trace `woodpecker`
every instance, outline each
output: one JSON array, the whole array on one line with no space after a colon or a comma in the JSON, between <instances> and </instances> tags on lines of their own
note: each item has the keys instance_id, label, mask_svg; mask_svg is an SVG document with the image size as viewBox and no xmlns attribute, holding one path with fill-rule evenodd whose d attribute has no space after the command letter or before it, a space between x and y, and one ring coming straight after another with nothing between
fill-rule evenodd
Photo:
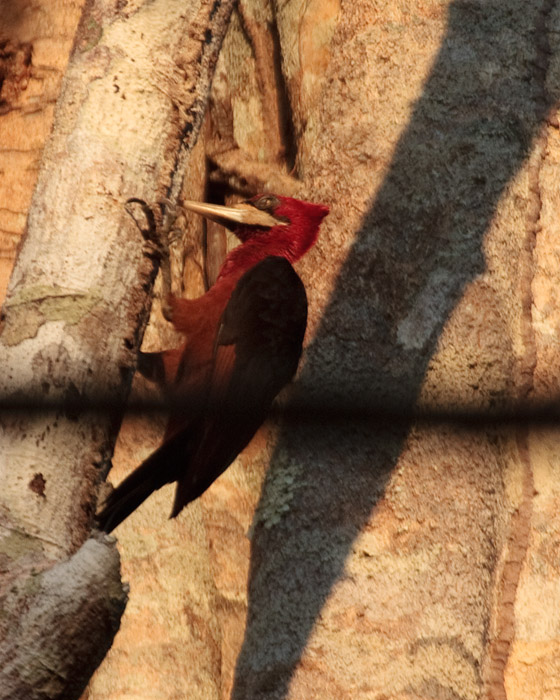
<instances>
[{"instance_id":1,"label":"woodpecker","mask_svg":"<svg viewBox=\"0 0 560 700\"><path fill-rule=\"evenodd\" d=\"M225 470L248 444L263 422L276 395L295 375L301 354L307 319L307 300L304 285L291 265L306 254L317 240L320 224L329 211L327 206L266 193L231 207L184 201L185 208L225 225L233 231L242 243L227 255L214 285L201 297L189 300L171 296L168 300L172 324L186 339L180 347L143 357L138 368L150 378L158 380L171 400L172 408L162 444L109 495L96 519L100 529L110 533L152 493L167 483L178 482L170 518L176 517L187 504L200 496Z\"/></svg>"}]
</instances>

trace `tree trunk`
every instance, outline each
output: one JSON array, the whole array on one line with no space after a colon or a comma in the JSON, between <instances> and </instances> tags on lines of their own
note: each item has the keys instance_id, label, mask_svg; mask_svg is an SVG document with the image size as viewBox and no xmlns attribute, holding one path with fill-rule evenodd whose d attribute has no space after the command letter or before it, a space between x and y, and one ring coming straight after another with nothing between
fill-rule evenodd
<instances>
[{"instance_id":1,"label":"tree trunk","mask_svg":"<svg viewBox=\"0 0 560 700\"><path fill-rule=\"evenodd\" d=\"M156 265L141 239L140 226L125 211L128 197L140 197L153 204L164 195L175 201L182 185L184 168L200 128L213 71L233 2L202 2L190 4L187 14L183 2L145 2L127 14L100 0L88 4L79 23L57 106L52 134L45 147L26 227L26 234L5 295L0 342L1 374L0 393L8 409L2 412L1 450L2 498L0 541L5 560L2 588L0 688L5 698L77 698L112 642L127 597L119 578L119 558L111 540L102 536L88 540L100 479L107 471L146 320ZM32 44L22 60L31 78L37 74ZM101 402L102 410L77 414L75 405ZM13 109L25 80L14 81ZM9 52L17 57L21 47L14 38ZM33 405L47 405L44 411L33 412Z\"/></svg>"},{"instance_id":2,"label":"tree trunk","mask_svg":"<svg viewBox=\"0 0 560 700\"><path fill-rule=\"evenodd\" d=\"M193 154L185 186L191 199L206 196L216 200L266 189L330 204L317 247L299 266L310 300L308 344L298 382L288 395L315 408L303 419L267 425L228 471L175 521L167 522L172 489L162 489L116 530L131 598L118 637L87 691L88 700L173 697L254 699L361 698L546 699L558 685L560 632L557 547L560 439L555 424L487 421L488 415L556 398L558 392L556 163L560 149L557 115L560 17L552 1L394 3L318 1L269 4L266 0L240 0L221 52L201 142ZM158 423L134 418L121 433L111 477L116 483L158 443ZM197 295L215 272L216 259L201 260L203 233L189 221L186 235L188 294ZM139 249L129 244L129 288L138 281ZM173 341L156 324L148 348ZM223 235L218 244L206 243L206 251L226 249ZM412 407L422 409L427 419L412 421ZM150 197L141 186L123 195ZM453 418L453 412L476 418L468 424ZM119 137L133 125L122 120ZM119 219L116 206L106 225Z\"/></svg>"}]
</instances>

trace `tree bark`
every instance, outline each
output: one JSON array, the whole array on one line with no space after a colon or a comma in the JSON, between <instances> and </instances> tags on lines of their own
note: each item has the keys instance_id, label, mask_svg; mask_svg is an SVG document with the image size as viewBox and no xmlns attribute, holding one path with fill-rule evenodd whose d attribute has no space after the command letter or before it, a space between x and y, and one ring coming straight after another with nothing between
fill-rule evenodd
<instances>
[{"instance_id":1,"label":"tree bark","mask_svg":"<svg viewBox=\"0 0 560 700\"><path fill-rule=\"evenodd\" d=\"M560 674L557 563L559 433L555 425L483 423L485 414L558 397L557 208L559 16L553 1L379 3L373 0L273 3L243 0L235 13L218 64L203 140L191 162L188 191L217 199L266 189L326 202L332 207L316 248L299 267L311 300L308 345L294 397L325 409L325 395L340 409L336 420L286 421L278 432L269 424L212 488L174 522L164 522L173 496L164 488L117 530L132 598L115 643L86 693L89 700L153 697L265 699L336 698L543 700L554 695ZM129 421L118 445L116 482L158 443L157 423ZM459 409L478 415L478 423L411 421L410 410L416 405L431 413ZM203 290L201 251L188 261L188 294ZM189 222L188 237L195 249L203 235ZM343 411L365 405L372 413L356 420L356 410ZM157 331L149 342L159 344L164 336Z\"/></svg>"},{"instance_id":2,"label":"tree bark","mask_svg":"<svg viewBox=\"0 0 560 700\"><path fill-rule=\"evenodd\" d=\"M2 84L0 95L0 140L2 151L2 168L0 180L0 299L4 297L19 242L23 232L40 162L41 152L52 127L54 109L82 9L82 0L45 1L39 4L26 0L16 3L9 0L0 0L0 77Z\"/></svg>"},{"instance_id":3,"label":"tree bark","mask_svg":"<svg viewBox=\"0 0 560 700\"><path fill-rule=\"evenodd\" d=\"M77 698L112 642L127 595L120 583L118 556L111 538L88 539L100 480L106 474L135 365L137 348L145 327L156 266L137 225L124 210L128 197L141 197L151 204L164 197L176 200L182 185L184 169L200 128L216 60L233 2L156 2L145 2L128 11L101 0L88 3L79 25L54 118L53 132L45 148L27 221L26 235L11 277L4 305L0 341L0 393L7 405L23 402L24 410L3 411L0 460L2 484L0 537L5 573L2 582L2 653L0 688L5 698ZM101 400L104 410L76 415L75 403ZM50 404L52 409L33 412L33 402Z\"/></svg>"},{"instance_id":4,"label":"tree bark","mask_svg":"<svg viewBox=\"0 0 560 700\"><path fill-rule=\"evenodd\" d=\"M417 402L426 409L464 408L480 411L558 397L554 334L557 273L548 262L555 256L551 169L557 155L558 15L552 3L462 3L409 5L362 2L340 5L327 67L317 68L326 4L276 4L284 70L298 143L298 164L307 195L333 205L316 250L301 265L310 292L312 334L298 388L307 400L329 393L347 406L369 403L393 413L384 423L286 426L272 455L252 541L248 624L236 672L235 698L497 698L546 697L559 637L554 608L556 565L544 550L556 528L554 454L559 432L530 426L469 428L455 423L409 426L394 413ZM313 100L305 90L307 70L323 79Z\"/></svg>"}]
</instances>

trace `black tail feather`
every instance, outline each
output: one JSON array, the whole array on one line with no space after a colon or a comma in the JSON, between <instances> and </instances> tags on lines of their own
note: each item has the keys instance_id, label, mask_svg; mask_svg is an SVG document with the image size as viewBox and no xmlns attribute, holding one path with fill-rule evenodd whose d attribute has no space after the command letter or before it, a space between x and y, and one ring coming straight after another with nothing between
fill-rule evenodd
<instances>
[{"instance_id":1,"label":"black tail feather","mask_svg":"<svg viewBox=\"0 0 560 700\"><path fill-rule=\"evenodd\" d=\"M106 500L102 510L97 514L96 518L99 529L108 533L116 527L138 507L154 491L164 484L157 484L152 477L153 466L149 458L126 478L118 487L113 490Z\"/></svg>"},{"instance_id":2,"label":"black tail feather","mask_svg":"<svg viewBox=\"0 0 560 700\"><path fill-rule=\"evenodd\" d=\"M187 454L185 435L175 436L161 446L153 453L118 486L110 494L107 498L102 509L96 516L97 525L99 529L108 533L112 531L154 492L166 484L175 481L177 477L177 468L183 465Z\"/></svg>"}]
</instances>

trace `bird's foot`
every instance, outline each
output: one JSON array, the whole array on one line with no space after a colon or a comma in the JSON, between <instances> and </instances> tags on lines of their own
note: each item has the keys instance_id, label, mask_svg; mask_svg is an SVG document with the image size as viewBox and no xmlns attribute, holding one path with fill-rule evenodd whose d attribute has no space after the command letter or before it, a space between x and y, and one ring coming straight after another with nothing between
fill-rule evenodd
<instances>
[{"instance_id":1,"label":"bird's foot","mask_svg":"<svg viewBox=\"0 0 560 700\"><path fill-rule=\"evenodd\" d=\"M167 242L161 234L162 230L161 219L159 223L153 209L144 200L137 198L129 198L126 202L126 210L133 220L140 231L146 243L146 255L159 261L163 259L168 252L168 247Z\"/></svg>"},{"instance_id":2,"label":"bird's foot","mask_svg":"<svg viewBox=\"0 0 560 700\"><path fill-rule=\"evenodd\" d=\"M169 246L176 238L181 236L181 228L175 225L182 209L166 198L158 201L162 215L158 238L161 246L164 246L164 253L165 257L162 261L161 265L162 279L162 293L161 310L164 317L168 322L173 322L173 308L170 302L171 294L171 271Z\"/></svg>"},{"instance_id":3,"label":"bird's foot","mask_svg":"<svg viewBox=\"0 0 560 700\"><path fill-rule=\"evenodd\" d=\"M170 239L177 216L177 208L169 199L163 199L159 201L159 211L157 216L153 209L143 200L136 198L130 198L126 203L128 212L134 220L142 234L145 241L145 254L159 263L162 277L162 314L167 321L172 321L172 309L169 299L171 292ZM141 222L141 214L145 221Z\"/></svg>"}]
</instances>

